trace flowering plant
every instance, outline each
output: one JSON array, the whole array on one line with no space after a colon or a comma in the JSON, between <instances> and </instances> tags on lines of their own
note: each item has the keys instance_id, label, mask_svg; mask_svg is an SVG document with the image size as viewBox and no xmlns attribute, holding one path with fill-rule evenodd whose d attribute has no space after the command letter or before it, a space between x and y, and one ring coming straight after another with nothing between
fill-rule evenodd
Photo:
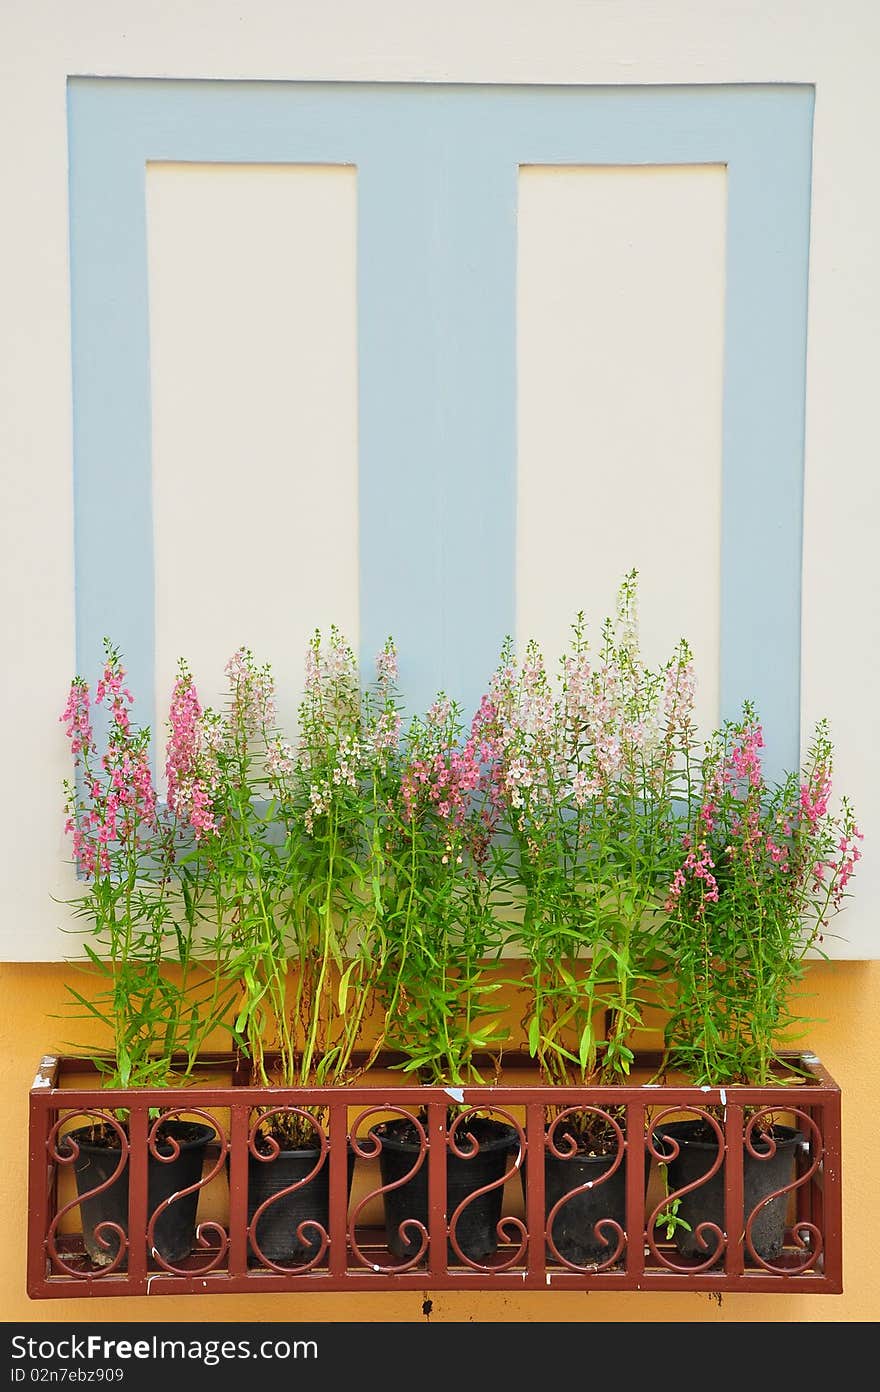
<instances>
[{"instance_id":1,"label":"flowering plant","mask_svg":"<svg viewBox=\"0 0 880 1392\"><path fill-rule=\"evenodd\" d=\"M181 661L170 704L166 805L158 801L149 764L149 731L135 726L121 658L108 640L95 698L80 677L72 683L64 715L77 775L66 787L66 827L85 888L73 905L90 926L85 955L103 983L100 992L71 991L79 1010L113 1030L113 1049L101 1065L116 1086L165 1081L175 1069L189 1075L207 1033L222 1023L249 1059L255 1082L299 1087L347 1082L371 1065L384 1043L403 1054L402 1067L428 1083L456 1086L483 1081L479 1056L502 1051L500 958L511 940L525 959L525 1036L547 1084L621 1083L633 1066L633 1039L653 1004L667 1010L665 1062L702 1083L769 1082L794 1024L790 995L848 892L862 837L847 799L831 809L832 747L827 722L819 722L803 769L772 786L761 769L762 729L751 703L700 745L693 717L694 670L685 639L658 668L647 667L639 647L637 572L625 577L594 654L580 613L554 683L534 641L518 660L509 639L472 722L442 691L427 713L403 722L393 640L379 653L373 684L362 687L354 654L337 628L312 635L293 742L279 729L273 674L243 646L229 659L224 709L203 708L187 663ZM277 1140L298 1145L315 1134L309 1117L293 1110L270 1123ZM568 1130L596 1150L612 1139L601 1114L572 1115ZM108 723L103 755L92 724L96 709Z\"/></svg>"},{"instance_id":2,"label":"flowering plant","mask_svg":"<svg viewBox=\"0 0 880 1392\"><path fill-rule=\"evenodd\" d=\"M691 652L683 640L667 664L649 671L640 656L637 621L637 574L632 571L619 589L616 620L605 619L598 655L589 651L583 614L578 615L555 691L536 642L529 642L520 668L508 640L490 687L483 717L494 755L493 796L502 807L514 850L510 871L523 897L522 921L516 933L527 964L528 1006L524 1026L530 1049L549 1084L622 1081L633 1062L632 1034L641 1025L646 1005L657 998L665 956L663 904L680 842L681 802L687 799L695 733L692 718L694 685ZM588 1113L570 1125L584 1132L596 1129L597 1117Z\"/></svg>"},{"instance_id":3,"label":"flowering plant","mask_svg":"<svg viewBox=\"0 0 880 1392\"><path fill-rule=\"evenodd\" d=\"M490 753L474 736L463 740L459 708L441 694L424 718L414 716L404 737L397 690L397 654L390 638L378 656L375 682L362 691L354 653L334 625L326 642L317 630L309 646L295 742L290 744L276 725L274 685L269 667L257 667L250 651L242 647L227 664L228 698L225 711L202 710L187 665L182 662L172 701L168 766L169 805L192 831L188 892L198 917L211 923L215 939L230 931L242 996L235 1022L258 1082L308 1086L349 1081L387 1044L403 1053L403 1065L426 1081L458 1084L478 1077L473 1056L497 1041L489 995L500 986L486 980L483 959L500 950L502 934L490 908L493 814L485 798L491 783L480 764ZM308 1141L309 1121L294 1113L273 1118L272 1130L288 1144ZM370 1051L363 1048L374 1011L380 1016ZM273 1074L267 1054L278 1056Z\"/></svg>"},{"instance_id":4,"label":"flowering plant","mask_svg":"<svg viewBox=\"0 0 880 1392\"><path fill-rule=\"evenodd\" d=\"M382 818L383 874L376 887L381 900L384 950L379 972L379 988L385 1011L385 1038L404 1054L404 1071L415 1072L422 1082L441 1086L483 1082L476 1056L499 1049L503 1039L494 998L502 983L490 970L504 943L503 927L493 903L498 857L492 841L497 819L491 774L486 767L492 756L491 746L480 737L478 719L465 740L460 707L441 692L424 717L413 717L400 750L398 787L384 805Z\"/></svg>"},{"instance_id":5,"label":"flowering plant","mask_svg":"<svg viewBox=\"0 0 880 1392\"><path fill-rule=\"evenodd\" d=\"M277 736L268 755L270 786L285 829L286 874L293 889L289 915L296 982L293 1010L303 1040L298 1063L299 1082L351 1081L367 1064L355 1062L355 1055L365 1043L367 1026L376 1003L378 968L384 950L376 889L383 863L379 827L384 803L395 780L393 761L400 725L395 692L398 659L390 639L376 659L376 675L372 686L362 691L355 655L338 628L332 625L327 643L316 630L307 653L305 691L299 710L298 743L295 751Z\"/></svg>"},{"instance_id":6,"label":"flowering plant","mask_svg":"<svg viewBox=\"0 0 880 1392\"><path fill-rule=\"evenodd\" d=\"M685 1069L695 1084L768 1083L778 1071L779 1049L797 1028L791 993L802 977L810 950L823 956L822 941L830 919L841 909L860 851L861 834L848 799L842 798L838 812L831 808L833 750L827 720L817 722L803 769L774 784L767 781L762 766L763 733L753 702L744 702L740 719L726 722L707 742L701 778L694 787L678 865L669 885L666 903L672 974L678 986L666 1031L668 1063Z\"/></svg>"},{"instance_id":7,"label":"flowering plant","mask_svg":"<svg viewBox=\"0 0 880 1392\"><path fill-rule=\"evenodd\" d=\"M118 649L105 639L105 662L94 692L82 677L74 678L62 716L73 756L75 777L64 782L66 801L65 831L71 836L75 863L84 887L72 901L74 915L88 924L84 945L90 977L98 977L98 989L67 987L83 1017L98 1021L110 1031L113 1049L94 1057L106 1085L124 1087L166 1083L176 1073L189 1077L205 1038L222 1021L229 999L224 995L221 962L206 970L196 950L193 906L171 871L184 840L173 809L159 807L149 760L150 731L131 720L133 698ZM95 713L105 716L107 727L101 754L94 724Z\"/></svg>"},{"instance_id":8,"label":"flowering plant","mask_svg":"<svg viewBox=\"0 0 880 1392\"><path fill-rule=\"evenodd\" d=\"M230 943L229 970L243 991L233 1027L237 1038L253 1059L255 1074L268 1083L261 1059L265 1036L272 1042L276 1022L281 1024L280 1048L285 1051L285 953L275 897L277 892L276 853L268 817L255 798L259 780L258 742L274 714L271 673L257 668L249 650L241 649L227 662L228 704L223 712L202 708L189 667L181 658L172 695L166 769L169 808L188 828L192 843L180 862L191 904L200 924L218 940Z\"/></svg>"},{"instance_id":9,"label":"flowering plant","mask_svg":"<svg viewBox=\"0 0 880 1392\"><path fill-rule=\"evenodd\" d=\"M296 748L277 727L274 682L269 665L258 667L249 648L240 648L227 663L228 697L225 711L201 710L189 670L182 662L172 705L173 738L168 763L169 803L188 820L193 836L193 901L200 917L211 922L216 936L229 932L236 952L230 966L239 979L241 995L235 1022L257 1083L314 1086L348 1081L373 1001L378 926L374 900L376 806L381 800L399 724L391 687L396 661L391 643L380 656L376 689L361 695L353 653L334 626L326 647L318 631L309 645ZM277 1113L266 1127L287 1145L309 1144L316 1130L304 1115Z\"/></svg>"}]
</instances>

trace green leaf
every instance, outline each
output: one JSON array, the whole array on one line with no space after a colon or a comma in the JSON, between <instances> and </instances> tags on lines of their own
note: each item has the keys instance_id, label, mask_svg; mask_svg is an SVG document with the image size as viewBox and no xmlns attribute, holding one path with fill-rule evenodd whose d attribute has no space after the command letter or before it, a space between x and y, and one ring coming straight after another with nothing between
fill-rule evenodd
<instances>
[{"instance_id":1,"label":"green leaf","mask_svg":"<svg viewBox=\"0 0 880 1392\"><path fill-rule=\"evenodd\" d=\"M127 1087L130 1078L132 1066L130 1056L124 1047L120 1047L117 1059L117 1064L119 1073L120 1083L122 1087Z\"/></svg>"},{"instance_id":2,"label":"green leaf","mask_svg":"<svg viewBox=\"0 0 880 1392\"><path fill-rule=\"evenodd\" d=\"M351 976L357 962L352 961L341 976L339 984L338 997L338 1009L341 1015L345 1013Z\"/></svg>"}]
</instances>

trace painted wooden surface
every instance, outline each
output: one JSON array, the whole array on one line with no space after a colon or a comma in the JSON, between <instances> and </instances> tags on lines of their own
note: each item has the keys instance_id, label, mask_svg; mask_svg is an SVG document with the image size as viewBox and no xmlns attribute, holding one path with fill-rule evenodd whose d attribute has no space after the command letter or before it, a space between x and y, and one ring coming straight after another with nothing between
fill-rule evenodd
<instances>
[{"instance_id":1,"label":"painted wooden surface","mask_svg":"<svg viewBox=\"0 0 880 1392\"><path fill-rule=\"evenodd\" d=\"M180 656L186 656L204 702L219 705L225 690L224 665L239 645L249 645L259 661L272 661L280 711L290 720L301 692L304 654L314 627L337 623L358 644L356 173L352 167L156 164L147 168L147 190L155 664L153 694L156 716L165 714Z\"/></svg>"},{"instance_id":2,"label":"painted wooden surface","mask_svg":"<svg viewBox=\"0 0 880 1392\"><path fill-rule=\"evenodd\" d=\"M723 715L735 716L747 695L759 705L771 771L792 767L799 750L801 530L811 91L805 87L560 89L518 87L185 83L78 80L70 85L72 326L78 662L83 671L108 629L126 652L135 689L153 691L157 634L156 585L162 561L150 508L156 417L151 378L168 378L147 330L150 277L142 168L165 158L211 163L218 181L230 162L358 165L358 513L360 648L365 673L389 631L399 644L403 691L412 711L424 710L441 687L474 712L506 635L522 628L516 605L524 583L525 609L566 622L580 607L602 620L590 573L564 572L556 588L528 599L531 579L558 563L553 531L544 529L536 563L521 577L516 546L535 450L517 451L517 388L527 403L519 423L529 429L529 386L517 381L516 350L542 352L566 330L516 313L519 222L520 168L624 166L632 170L726 163L724 280L717 231L708 238L717 276L712 291L692 281L680 298L717 306L709 346L692 343L713 383L693 393L699 418L721 444L721 510L705 495L682 500L681 528L717 536L718 556L696 555L708 568ZM624 329L666 337L665 368L677 383L668 336L670 268L643 264L642 279L654 288L638 305L584 323L581 336L601 358ZM583 473L589 491L601 498L613 455L637 494L644 450L634 440L622 457L610 418ZM578 240L595 263L609 262L605 285L627 278L628 240L588 243L582 227ZM99 537L126 526L129 564L108 593ZM612 374L629 399L656 391L655 353ZM675 487L677 414L671 404L666 426L650 432L662 453L655 474ZM604 570L605 590L648 557L623 530L631 551L613 556L613 532ZM652 576L656 614L673 612L679 591L673 566ZM309 610L290 583L274 594L275 614ZM260 574L249 572L239 582L255 606ZM163 711L149 702L141 717L158 731ZM550 232L537 259L561 262ZM578 420L565 431L573 447L586 440ZM244 400L240 427L222 431L230 444L247 429ZM266 313L267 348L277 333L272 311ZM689 211L683 191L666 218ZM570 271L572 297L582 292L577 266ZM233 495L228 497L230 528L238 523Z\"/></svg>"},{"instance_id":3,"label":"painted wooden surface","mask_svg":"<svg viewBox=\"0 0 880 1392\"><path fill-rule=\"evenodd\" d=\"M637 565L640 581L640 620L646 659L659 665L685 634L694 650L698 680L697 718L702 731L714 728L720 713L722 534L722 419L725 271L726 170L724 165L616 167L531 167L520 171L518 217L518 362L517 635L519 646L535 636L552 665L567 644L577 609L584 606L594 643L604 614L614 614L615 590L623 572Z\"/></svg>"}]
</instances>

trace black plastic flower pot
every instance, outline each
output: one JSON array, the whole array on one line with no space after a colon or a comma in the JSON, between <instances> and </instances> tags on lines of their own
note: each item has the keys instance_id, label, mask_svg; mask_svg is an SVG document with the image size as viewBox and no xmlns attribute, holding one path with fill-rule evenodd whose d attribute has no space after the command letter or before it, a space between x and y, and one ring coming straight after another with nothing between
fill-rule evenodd
<instances>
[{"instance_id":1,"label":"black plastic flower pot","mask_svg":"<svg viewBox=\"0 0 880 1392\"><path fill-rule=\"evenodd\" d=\"M716 1241L711 1231L704 1231L702 1243L698 1233L699 1225L708 1223L726 1232L724 1201L724 1161L711 1179L699 1182L713 1167L718 1154L718 1139L700 1119L660 1124L653 1133L654 1151L671 1155L666 1168L669 1194L695 1183L699 1186L681 1197L676 1216L688 1224L688 1230L678 1224L674 1234L675 1248L682 1256L707 1261ZM789 1194L783 1191L795 1181L795 1151L801 1134L789 1126L775 1125L772 1129L772 1145L756 1131L750 1143L756 1154L743 1147L743 1242L747 1229L756 1255L767 1262L779 1257L784 1247ZM678 1144L678 1154L673 1156L670 1140ZM740 1234L728 1234L729 1239L737 1240ZM746 1261L750 1255L746 1244Z\"/></svg>"},{"instance_id":2,"label":"black plastic flower pot","mask_svg":"<svg viewBox=\"0 0 880 1392\"><path fill-rule=\"evenodd\" d=\"M478 1143L474 1155L457 1155L447 1146L446 1221L450 1223L459 1205L469 1199L454 1225L454 1238L463 1256L481 1263L497 1251L504 1193L503 1181L509 1156L519 1148L516 1128L492 1118L476 1117L456 1133L455 1146L464 1153L470 1147L469 1136ZM383 1186L405 1181L383 1193L386 1243L393 1255L407 1261L417 1256L423 1241L421 1233L412 1226L412 1219L429 1229L428 1194L428 1155L416 1171L421 1145L412 1135L414 1129L408 1119L400 1117L381 1123L370 1129L380 1145L380 1172ZM453 1264L460 1261L451 1240L447 1244L447 1260ZM485 1193L478 1192L493 1184Z\"/></svg>"},{"instance_id":3,"label":"black plastic flower pot","mask_svg":"<svg viewBox=\"0 0 880 1392\"><path fill-rule=\"evenodd\" d=\"M147 1150L147 1224L163 1202L171 1200L155 1220L152 1248L168 1265L177 1265L187 1257L194 1247L199 1191L183 1192L198 1185L203 1173L206 1148L217 1137L217 1130L205 1123L174 1119L164 1122L154 1145L157 1153ZM100 1267L111 1266L119 1253L121 1242L118 1230L128 1237L129 1177L128 1158L112 1183L100 1193L93 1192L113 1177L120 1165L120 1146L95 1140L95 1127L87 1126L70 1131L66 1137L76 1145L78 1152L73 1162L80 1207L85 1250L92 1263ZM127 1269L127 1255L124 1251L116 1269Z\"/></svg>"},{"instance_id":4,"label":"black plastic flower pot","mask_svg":"<svg viewBox=\"0 0 880 1392\"><path fill-rule=\"evenodd\" d=\"M550 1232L553 1246L547 1245L548 1258L558 1257L576 1266L600 1265L621 1257L625 1249L627 1154L623 1155L617 1168L611 1174L616 1155L595 1155L578 1152L560 1158L548 1150L545 1155L545 1214L548 1219L558 1203ZM650 1171L650 1158L646 1150L644 1161L645 1190ZM628 1236L630 1241L643 1242L642 1229Z\"/></svg>"},{"instance_id":5,"label":"black plastic flower pot","mask_svg":"<svg viewBox=\"0 0 880 1392\"><path fill-rule=\"evenodd\" d=\"M329 1239L330 1173L329 1153L322 1158L320 1148L281 1149L277 1155L256 1156L251 1152L248 1157L248 1210L249 1240L248 1264L253 1267L269 1262L279 1266L288 1267L311 1263L322 1254L322 1249ZM350 1198L355 1160L354 1154L349 1144L347 1155L347 1193Z\"/></svg>"}]
</instances>

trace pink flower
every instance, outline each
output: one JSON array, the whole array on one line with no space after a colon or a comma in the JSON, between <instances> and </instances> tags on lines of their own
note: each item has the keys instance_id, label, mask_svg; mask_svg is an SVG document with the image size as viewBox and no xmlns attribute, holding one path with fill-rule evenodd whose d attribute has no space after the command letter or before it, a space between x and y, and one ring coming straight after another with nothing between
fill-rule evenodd
<instances>
[{"instance_id":1,"label":"pink flower","mask_svg":"<svg viewBox=\"0 0 880 1392\"><path fill-rule=\"evenodd\" d=\"M714 862L705 842L700 842L696 850L689 850L683 865L678 868L668 890L668 895L665 906L667 912L673 911L687 883L688 874L701 883L701 897L696 913L698 920L704 916L706 903L717 903L719 899L719 890L717 882L713 874Z\"/></svg>"},{"instance_id":2,"label":"pink flower","mask_svg":"<svg viewBox=\"0 0 880 1392\"><path fill-rule=\"evenodd\" d=\"M728 780L734 775L739 779L746 781L751 788L759 788L762 783L761 759L758 751L764 747L762 728L759 724L746 726L741 735L741 743L734 743L730 756L733 774L728 772Z\"/></svg>"},{"instance_id":3,"label":"pink flower","mask_svg":"<svg viewBox=\"0 0 880 1392\"><path fill-rule=\"evenodd\" d=\"M815 828L820 819L826 816L832 786L831 777L825 768L821 768L816 771L814 778L808 783L802 785L800 791L800 808L812 828Z\"/></svg>"},{"instance_id":4,"label":"pink flower","mask_svg":"<svg viewBox=\"0 0 880 1392\"><path fill-rule=\"evenodd\" d=\"M112 865L111 852L123 848L135 854L149 844L143 833L157 830L156 797L149 764L146 732L133 732L127 707L132 704L132 694L124 685L125 672L116 650L105 640L106 662L96 689L96 704L109 706L111 720L107 749L100 761L101 774L92 765L96 751L91 724L89 687L81 678L73 681L61 720L65 722L75 766L83 772L83 801L78 803L74 786L66 784L67 797L65 831L72 839L74 857L81 872L88 877L100 873L109 873ZM120 819L121 808L127 813Z\"/></svg>"},{"instance_id":5,"label":"pink flower","mask_svg":"<svg viewBox=\"0 0 880 1392\"><path fill-rule=\"evenodd\" d=\"M77 678L71 684L65 709L58 719L65 723L67 736L70 740L73 754L94 752L93 731L90 716L90 694L88 686L82 679Z\"/></svg>"},{"instance_id":6,"label":"pink flower","mask_svg":"<svg viewBox=\"0 0 880 1392\"><path fill-rule=\"evenodd\" d=\"M203 835L216 829L211 807L212 782L203 776L203 743L202 710L193 680L185 665L180 663L180 672L173 688L169 717L170 734L166 754L166 770L169 809L178 817L192 826L197 840Z\"/></svg>"},{"instance_id":7,"label":"pink flower","mask_svg":"<svg viewBox=\"0 0 880 1392\"><path fill-rule=\"evenodd\" d=\"M841 907L847 886L855 870L856 863L861 859L861 851L856 843L863 839L863 834L856 824L852 820L844 831L838 843L840 858L835 868L831 886L833 902L837 908Z\"/></svg>"}]
</instances>

